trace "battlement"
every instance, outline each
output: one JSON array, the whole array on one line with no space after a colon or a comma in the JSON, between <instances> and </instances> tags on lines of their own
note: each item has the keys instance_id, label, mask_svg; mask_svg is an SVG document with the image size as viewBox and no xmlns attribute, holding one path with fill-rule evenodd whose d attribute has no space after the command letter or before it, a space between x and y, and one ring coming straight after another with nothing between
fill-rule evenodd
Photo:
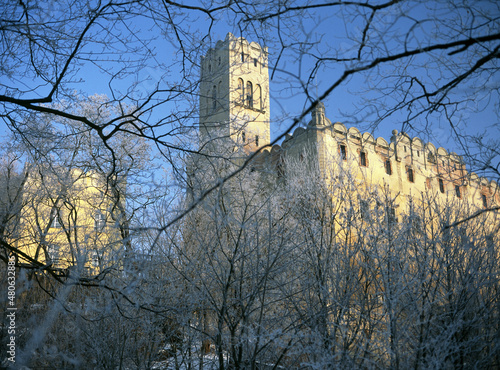
<instances>
[{"instance_id":1,"label":"battlement","mask_svg":"<svg viewBox=\"0 0 500 370\"><path fill-rule=\"evenodd\" d=\"M320 104L311 113L312 118L306 127L297 127L291 135L287 135L281 145L276 145L259 156L260 163L270 163L274 166L283 162L284 158L302 159L306 155L312 157L308 160L317 163L322 174L327 178L340 171L340 167L352 169L359 182L374 185L386 186L394 193L408 198L424 192L433 192L441 197L454 197L458 199L468 199L480 208L485 208L495 204L500 204L500 194L498 184L474 173L469 173L461 156L416 137L411 137L406 133L393 130L389 141L381 137L374 138L370 132L361 133L356 127L348 128L340 122L331 123L324 113L324 106Z\"/></svg>"}]
</instances>

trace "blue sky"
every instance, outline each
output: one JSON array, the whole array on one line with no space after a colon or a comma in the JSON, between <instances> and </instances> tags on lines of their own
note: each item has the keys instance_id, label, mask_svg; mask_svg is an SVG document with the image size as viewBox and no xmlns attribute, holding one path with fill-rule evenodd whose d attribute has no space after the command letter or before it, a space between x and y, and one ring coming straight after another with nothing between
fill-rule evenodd
<instances>
[{"instance_id":1,"label":"blue sky","mask_svg":"<svg viewBox=\"0 0 500 370\"><path fill-rule=\"evenodd\" d=\"M225 37L228 32L262 43L256 34L264 36L270 53L270 69L277 68L273 78L270 83L271 97L272 137L276 137L308 106L309 102L300 84L306 82L316 60L310 55L331 56L340 51L343 57L353 57L356 53L351 40L362 33L366 14L349 14L336 8L322 8L305 16L287 20L290 27L281 34L287 47L278 61L281 50L275 28L270 27L255 31L250 28L240 33L239 24L233 13L217 13L216 23L211 26L206 15L192 11L181 23L181 27L186 31L185 40L197 40L206 35L210 36L191 56L196 63L208 46ZM349 78L330 94L324 101L328 118L333 122L340 121L348 126L355 125L363 131L370 130L374 135L389 139L392 129L404 130L402 123L408 112L404 110L395 113L373 128L374 112L364 99L373 99L384 94L389 86L391 74L400 75L405 70L395 70L392 65L384 65L369 73ZM124 93L133 83L137 83L134 93L148 93L159 83L160 88L180 83L179 44L169 41L173 34L161 34L162 29L153 25L150 18L133 17L126 25L135 31L134 47L152 49L150 57L137 72L120 81L114 80L110 85ZM474 134L488 130L488 135L494 138L500 137L498 120L497 95L492 100L488 92L498 87L498 81L477 81L484 86L484 94L466 104L471 108L480 108L480 112L461 108L461 118L456 118L454 122L463 133ZM396 50L401 47L401 37L413 24L413 18L423 17L431 9L434 13L446 17L443 9L433 8L433 1L422 5L397 8L393 13L385 14L380 26L385 33L384 46ZM75 83L67 84L84 95L103 94L111 96L109 81L106 75L93 64L85 61L77 74L72 76ZM450 139L450 127L441 114L434 114L423 120L414 120L416 130L424 141L431 141L450 150L460 152L460 148ZM348 63L331 62L318 69L316 77L310 83L308 88L312 98L321 95L342 73ZM439 78L436 73L445 75L454 73L453 66L436 69L434 64L415 59L414 74L423 78ZM440 36L429 35L431 27L427 25L410 33L413 37L405 39L412 48ZM151 121L160 120L162 115L186 108L184 100L159 106L151 115ZM397 102L398 96L389 94L376 101L372 107L379 108L377 104ZM85 46L84 52L99 54L102 50L100 44ZM310 41L302 54L294 41ZM196 79L198 71L196 66L193 70L192 82ZM107 67L117 67L112 63L103 63ZM26 79L23 83L29 85L35 82ZM151 42L142 44L142 41L154 38ZM465 85L462 92L466 93L469 85ZM344 19L353 20L348 25ZM125 58L131 58L130 54L121 56ZM411 62L407 69L413 68ZM425 125L428 129L422 130Z\"/></svg>"}]
</instances>

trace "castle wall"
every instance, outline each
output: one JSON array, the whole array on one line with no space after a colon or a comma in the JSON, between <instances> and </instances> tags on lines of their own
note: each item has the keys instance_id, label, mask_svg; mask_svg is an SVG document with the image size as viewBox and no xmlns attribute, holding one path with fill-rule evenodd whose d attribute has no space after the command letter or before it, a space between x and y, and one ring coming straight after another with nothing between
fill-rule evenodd
<instances>
[{"instance_id":1,"label":"castle wall","mask_svg":"<svg viewBox=\"0 0 500 370\"><path fill-rule=\"evenodd\" d=\"M419 138L410 138L407 134L394 131L389 143L383 138L375 138L369 133L361 133L354 126L348 129L340 123L331 124L327 118L317 119L318 109L324 114L324 107L320 107L312 112L312 119L307 128L297 128L293 135L288 137L283 144L287 156L297 159L306 152L312 156L311 160L317 161L319 169L325 181L330 181L348 171L359 185L369 188L388 189L400 205L398 213L403 212L409 200L421 199L422 194L433 194L439 202L453 201L466 202L472 206L475 212L500 203L499 186L493 181L468 173L461 158L453 152L449 153L443 148L436 149L431 143L424 144Z\"/></svg>"}]
</instances>

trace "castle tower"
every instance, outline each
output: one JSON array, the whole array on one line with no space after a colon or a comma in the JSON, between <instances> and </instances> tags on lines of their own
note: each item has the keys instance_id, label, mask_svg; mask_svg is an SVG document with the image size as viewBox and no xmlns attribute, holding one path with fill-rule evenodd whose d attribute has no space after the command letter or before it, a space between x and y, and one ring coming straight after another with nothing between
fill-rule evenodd
<instances>
[{"instance_id":1,"label":"castle tower","mask_svg":"<svg viewBox=\"0 0 500 370\"><path fill-rule=\"evenodd\" d=\"M253 152L256 148L270 143L270 113L269 90L268 57L267 49L254 42L250 43L242 37L237 38L229 32L224 41L218 41L215 48L210 48L201 61L200 104L200 145L202 151L212 151L219 152L223 149L233 151L236 146L240 147L246 152Z\"/></svg>"}]
</instances>

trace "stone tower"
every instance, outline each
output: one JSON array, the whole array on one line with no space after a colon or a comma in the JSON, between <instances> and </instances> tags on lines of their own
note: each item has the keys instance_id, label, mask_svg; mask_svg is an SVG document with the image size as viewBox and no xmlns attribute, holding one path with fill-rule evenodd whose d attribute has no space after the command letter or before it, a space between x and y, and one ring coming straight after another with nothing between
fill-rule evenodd
<instances>
[{"instance_id":1,"label":"stone tower","mask_svg":"<svg viewBox=\"0 0 500 370\"><path fill-rule=\"evenodd\" d=\"M248 154L257 148L270 143L270 113L269 90L268 57L267 49L254 42L250 43L242 37L237 38L229 32L224 41L218 41L215 48L210 48L201 61L200 104L200 143L201 151L219 152L228 150L232 152L238 147Z\"/></svg>"}]
</instances>

